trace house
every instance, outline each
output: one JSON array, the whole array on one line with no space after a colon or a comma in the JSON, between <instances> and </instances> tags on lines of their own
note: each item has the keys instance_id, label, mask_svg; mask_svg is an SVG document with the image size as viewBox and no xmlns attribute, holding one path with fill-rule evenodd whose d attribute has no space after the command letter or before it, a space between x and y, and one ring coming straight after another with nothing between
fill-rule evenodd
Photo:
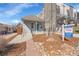
<instances>
[{"instance_id":1,"label":"house","mask_svg":"<svg viewBox=\"0 0 79 59\"><path fill-rule=\"evenodd\" d=\"M3 34L4 31L7 31L7 26L1 23L0 24L0 34Z\"/></svg>"},{"instance_id":2,"label":"house","mask_svg":"<svg viewBox=\"0 0 79 59\"><path fill-rule=\"evenodd\" d=\"M12 33L16 31L16 27L15 26L6 24L0 23L0 34L5 34Z\"/></svg>"},{"instance_id":3,"label":"house","mask_svg":"<svg viewBox=\"0 0 79 59\"><path fill-rule=\"evenodd\" d=\"M22 18L25 24L30 28L32 32L37 32L35 31L39 32L43 31L44 32L53 32L58 31L58 30L61 26L63 24L74 23L74 20L78 19L77 18L76 11L74 13L74 9L75 11L76 9L71 6L67 5L63 3L45 3L44 6L43 10L39 13L41 14L29 16L26 16Z\"/></svg>"},{"instance_id":4,"label":"house","mask_svg":"<svg viewBox=\"0 0 79 59\"><path fill-rule=\"evenodd\" d=\"M71 21L71 22L75 20L77 16L73 14L77 14L77 12L73 10L77 10L71 6L61 3L57 3L56 6L57 4L56 10L58 10L60 11L56 13L57 18L58 19L56 20L62 22L64 18L65 21ZM60 21L60 20L61 20L62 21Z\"/></svg>"},{"instance_id":5,"label":"house","mask_svg":"<svg viewBox=\"0 0 79 59\"><path fill-rule=\"evenodd\" d=\"M40 30L40 32L43 31L44 31L44 20L43 20L36 16L32 15L33 16L26 16L23 18L23 22L28 26L32 33L35 32L39 32Z\"/></svg>"}]
</instances>

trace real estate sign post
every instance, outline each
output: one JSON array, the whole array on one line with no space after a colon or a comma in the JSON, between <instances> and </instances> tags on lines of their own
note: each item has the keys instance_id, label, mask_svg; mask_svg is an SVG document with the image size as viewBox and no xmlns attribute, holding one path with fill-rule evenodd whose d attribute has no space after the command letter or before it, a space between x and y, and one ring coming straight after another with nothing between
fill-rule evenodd
<instances>
[{"instance_id":1,"label":"real estate sign post","mask_svg":"<svg viewBox=\"0 0 79 59\"><path fill-rule=\"evenodd\" d=\"M68 24L66 25L62 25L62 41L64 41L64 37L67 38L72 38L73 36L73 25L72 24Z\"/></svg>"},{"instance_id":2,"label":"real estate sign post","mask_svg":"<svg viewBox=\"0 0 79 59\"><path fill-rule=\"evenodd\" d=\"M64 23L62 26L62 41L64 41Z\"/></svg>"}]
</instances>

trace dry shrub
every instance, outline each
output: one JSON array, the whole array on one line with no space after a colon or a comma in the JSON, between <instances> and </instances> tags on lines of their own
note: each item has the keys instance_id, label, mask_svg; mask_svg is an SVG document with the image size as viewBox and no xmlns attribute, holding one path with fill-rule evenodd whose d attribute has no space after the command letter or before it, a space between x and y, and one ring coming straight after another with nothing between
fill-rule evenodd
<instances>
[{"instance_id":1,"label":"dry shrub","mask_svg":"<svg viewBox=\"0 0 79 59\"><path fill-rule=\"evenodd\" d=\"M36 34L38 35L33 35L33 38L34 42L44 42L49 38L44 34Z\"/></svg>"}]
</instances>

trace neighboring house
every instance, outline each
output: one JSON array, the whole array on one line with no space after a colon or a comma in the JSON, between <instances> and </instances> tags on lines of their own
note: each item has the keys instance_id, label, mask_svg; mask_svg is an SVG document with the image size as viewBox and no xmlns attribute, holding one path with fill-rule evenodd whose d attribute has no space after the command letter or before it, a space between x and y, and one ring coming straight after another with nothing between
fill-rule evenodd
<instances>
[{"instance_id":1,"label":"neighboring house","mask_svg":"<svg viewBox=\"0 0 79 59\"><path fill-rule=\"evenodd\" d=\"M77 22L79 25L79 11L77 14Z\"/></svg>"},{"instance_id":2,"label":"neighboring house","mask_svg":"<svg viewBox=\"0 0 79 59\"><path fill-rule=\"evenodd\" d=\"M77 18L77 14L76 16L77 12L73 10L77 10L71 6L61 3L55 3L49 4L51 3L46 3L45 6L45 10L44 8L45 12L44 15L45 13L45 24L46 22L45 26L47 31L52 32L54 32L59 29L56 28L60 28L62 24L65 24L74 23L74 22ZM74 14L75 14L75 15L74 16Z\"/></svg>"},{"instance_id":3,"label":"neighboring house","mask_svg":"<svg viewBox=\"0 0 79 59\"><path fill-rule=\"evenodd\" d=\"M4 31L7 31L7 29L6 25L4 25L0 23L0 34L3 34Z\"/></svg>"},{"instance_id":4,"label":"neighboring house","mask_svg":"<svg viewBox=\"0 0 79 59\"><path fill-rule=\"evenodd\" d=\"M8 29L7 27L7 32L11 33L16 32L16 26L12 25L7 25Z\"/></svg>"},{"instance_id":5,"label":"neighboring house","mask_svg":"<svg viewBox=\"0 0 79 59\"><path fill-rule=\"evenodd\" d=\"M77 15L73 15L76 14L77 14L77 12L73 10L77 10L71 6L65 4L59 3L56 4L59 8L56 9L61 11L55 15L59 15L57 17L57 21L60 21L61 18L61 23L64 18L64 20L68 21L72 21L71 22L77 19ZM63 19L62 19L62 18L63 18Z\"/></svg>"},{"instance_id":6,"label":"neighboring house","mask_svg":"<svg viewBox=\"0 0 79 59\"><path fill-rule=\"evenodd\" d=\"M12 33L17 30L16 29L14 26L5 24L0 23L0 34L5 34Z\"/></svg>"}]
</instances>

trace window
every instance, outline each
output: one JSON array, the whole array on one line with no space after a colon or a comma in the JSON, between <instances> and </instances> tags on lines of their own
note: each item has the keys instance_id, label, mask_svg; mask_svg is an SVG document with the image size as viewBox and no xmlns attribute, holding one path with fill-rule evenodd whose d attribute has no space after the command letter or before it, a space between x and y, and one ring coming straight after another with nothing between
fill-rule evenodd
<instances>
[{"instance_id":1,"label":"window","mask_svg":"<svg viewBox=\"0 0 79 59\"><path fill-rule=\"evenodd\" d=\"M56 5L56 8L57 14L60 14L60 6Z\"/></svg>"},{"instance_id":2,"label":"window","mask_svg":"<svg viewBox=\"0 0 79 59\"><path fill-rule=\"evenodd\" d=\"M33 28L33 23L31 23L31 28Z\"/></svg>"},{"instance_id":3,"label":"window","mask_svg":"<svg viewBox=\"0 0 79 59\"><path fill-rule=\"evenodd\" d=\"M70 17L70 14L68 9L67 12L68 17Z\"/></svg>"},{"instance_id":4,"label":"window","mask_svg":"<svg viewBox=\"0 0 79 59\"><path fill-rule=\"evenodd\" d=\"M38 32L40 28L40 24L38 23L37 23L37 30Z\"/></svg>"}]
</instances>

